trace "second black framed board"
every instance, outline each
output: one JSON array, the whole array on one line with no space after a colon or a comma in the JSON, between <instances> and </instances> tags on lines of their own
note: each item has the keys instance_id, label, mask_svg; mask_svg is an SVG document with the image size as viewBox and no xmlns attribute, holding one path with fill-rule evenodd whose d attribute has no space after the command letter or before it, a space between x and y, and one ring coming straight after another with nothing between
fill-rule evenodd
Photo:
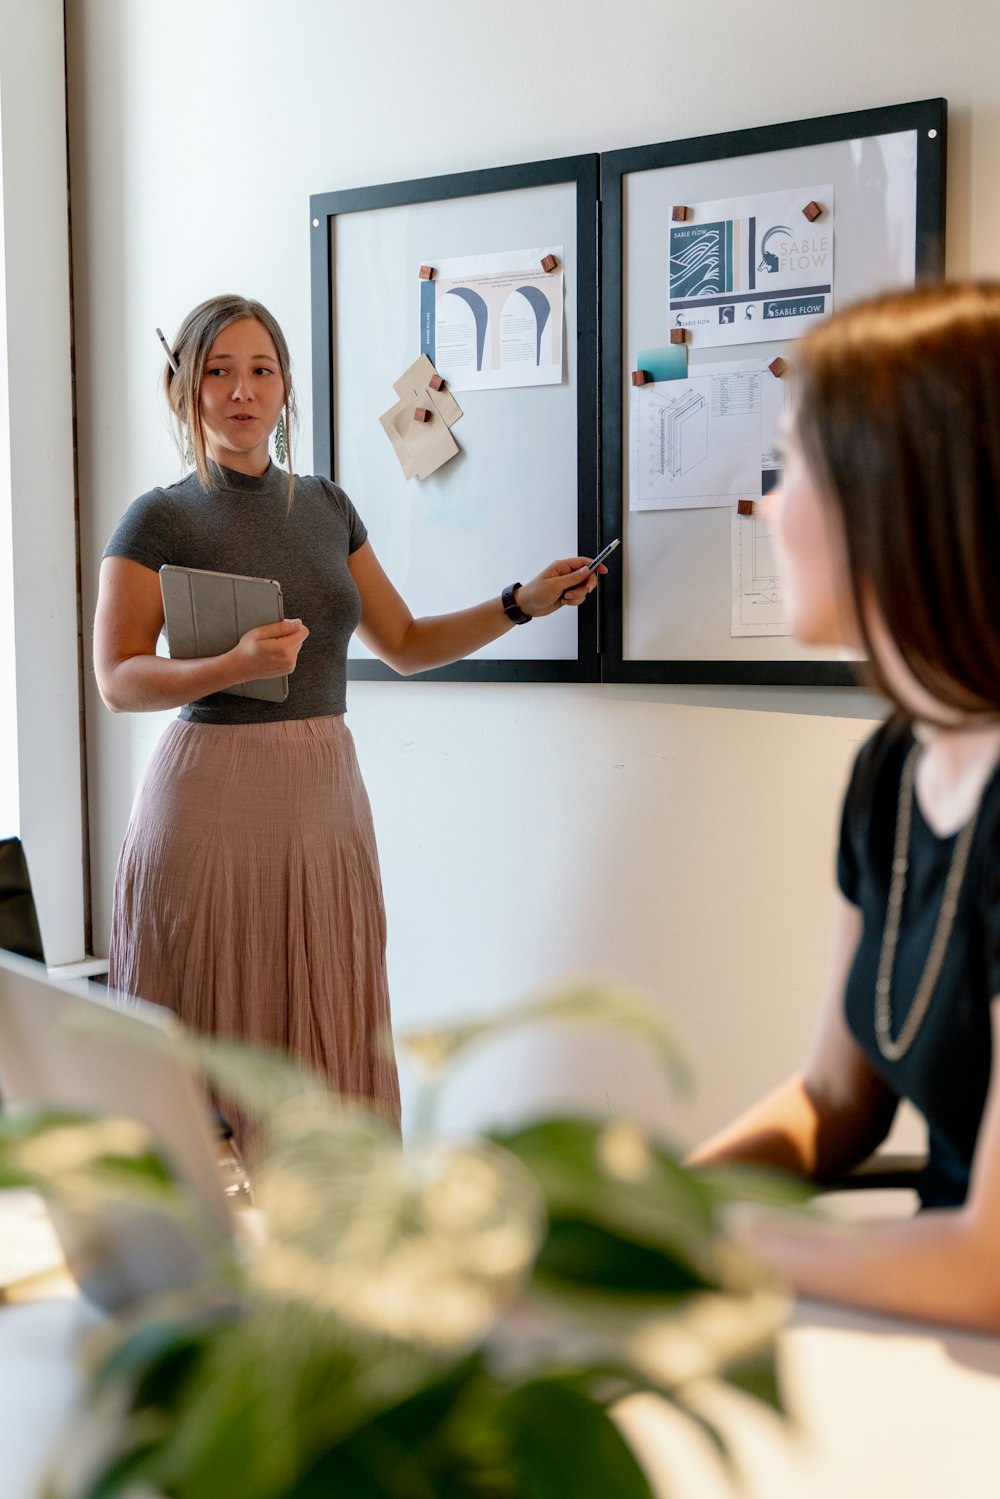
<instances>
[{"instance_id":1,"label":"second black framed board","mask_svg":"<svg viewBox=\"0 0 1000 1499\"><path fill-rule=\"evenodd\" d=\"M784 622L781 581L761 500L780 479L774 432L792 387L784 377L795 339L833 311L868 295L943 275L947 105L936 99L629 149L317 195L311 202L315 467L344 486L362 513L381 561L415 613L440 613L490 596L560 555L589 554L620 535L598 603L514 630L465 661L427 675L436 679L849 685L857 681L852 663L797 645ZM350 676L388 680L394 675L353 643Z\"/></svg>"},{"instance_id":2,"label":"second black framed board","mask_svg":"<svg viewBox=\"0 0 1000 1499\"><path fill-rule=\"evenodd\" d=\"M602 678L628 682L855 685L851 663L800 645L785 631L779 575L760 498L779 480L773 433L790 391L782 366L795 338L839 306L943 273L946 104L940 99L613 152L602 157L602 539L622 535L622 564L605 582ZM632 383L645 364L654 379Z\"/></svg>"}]
</instances>

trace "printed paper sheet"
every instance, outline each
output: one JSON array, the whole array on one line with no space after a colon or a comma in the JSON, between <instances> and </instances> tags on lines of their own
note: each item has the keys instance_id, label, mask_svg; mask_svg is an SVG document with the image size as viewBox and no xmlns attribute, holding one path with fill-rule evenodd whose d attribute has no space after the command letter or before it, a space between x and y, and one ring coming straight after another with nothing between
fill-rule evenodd
<instances>
[{"instance_id":1,"label":"printed paper sheet","mask_svg":"<svg viewBox=\"0 0 1000 1499\"><path fill-rule=\"evenodd\" d=\"M563 246L545 245L516 251L434 261L434 279L421 283L420 326L421 350L455 391L507 388L561 383L563 374ZM550 253L558 260L555 270L543 271L540 261Z\"/></svg>"},{"instance_id":2,"label":"printed paper sheet","mask_svg":"<svg viewBox=\"0 0 1000 1499\"><path fill-rule=\"evenodd\" d=\"M771 374L764 361L746 361L715 365L699 365L687 379L676 379L632 388L630 412L630 510L713 508L733 505L741 498L760 498L763 471L774 467L777 423L787 401L787 385Z\"/></svg>"},{"instance_id":3,"label":"printed paper sheet","mask_svg":"<svg viewBox=\"0 0 1000 1499\"><path fill-rule=\"evenodd\" d=\"M734 507L731 521L732 637L790 635L786 620L779 561L774 547L770 521L762 511L759 503L755 503L753 515L741 516Z\"/></svg>"},{"instance_id":4,"label":"printed paper sheet","mask_svg":"<svg viewBox=\"0 0 1000 1499\"><path fill-rule=\"evenodd\" d=\"M688 220L669 225L669 324L689 330L694 348L798 337L834 310L834 188L828 183L782 191L688 205ZM822 211L813 223L803 215L803 207L814 202Z\"/></svg>"}]
</instances>

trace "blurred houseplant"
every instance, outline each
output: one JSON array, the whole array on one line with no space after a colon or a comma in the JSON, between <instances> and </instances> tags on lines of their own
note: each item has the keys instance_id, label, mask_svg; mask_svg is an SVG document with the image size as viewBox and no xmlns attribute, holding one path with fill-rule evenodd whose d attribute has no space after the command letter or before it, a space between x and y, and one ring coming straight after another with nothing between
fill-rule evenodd
<instances>
[{"instance_id":1,"label":"blurred houseplant","mask_svg":"<svg viewBox=\"0 0 1000 1499\"><path fill-rule=\"evenodd\" d=\"M771 1338L783 1309L727 1244L718 1224L722 1202L743 1189L698 1181L666 1150L629 1123L562 1117L464 1142L443 1140L427 1128L440 1080L467 1048L514 1024L571 1019L625 1026L652 1046L675 1081L679 1067L673 1044L652 1011L632 995L581 985L489 1022L422 1033L402 1043L423 1075L422 1127L404 1148L372 1117L336 1105L309 1076L281 1061L230 1044L176 1039L212 1084L261 1120L264 1148L255 1172L256 1198L268 1226L263 1241L241 1261L217 1265L202 1288L130 1312L99 1331L90 1353L85 1422L106 1435L85 1476L55 1464L50 1499L154 1495L198 1499L651 1499L649 1482L609 1412L615 1401L630 1393L655 1390L696 1423L725 1455L726 1439L688 1396L704 1378L718 1378L777 1405ZM176 1217L186 1210L141 1130L128 1124L40 1118L0 1121L0 1183L34 1184L50 1194L142 1192Z\"/></svg>"}]
</instances>

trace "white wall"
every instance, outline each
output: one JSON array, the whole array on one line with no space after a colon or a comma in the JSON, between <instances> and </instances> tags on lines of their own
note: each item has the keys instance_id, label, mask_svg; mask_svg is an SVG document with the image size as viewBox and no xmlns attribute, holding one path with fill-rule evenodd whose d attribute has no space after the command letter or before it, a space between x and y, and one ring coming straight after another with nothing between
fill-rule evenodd
<instances>
[{"instance_id":1,"label":"white wall","mask_svg":"<svg viewBox=\"0 0 1000 1499\"><path fill-rule=\"evenodd\" d=\"M16 659L18 829L26 849L47 961L62 964L84 956L84 896L76 541L74 493L63 15L62 0L0 0L0 136L2 140L4 351L6 377L0 388L7 442L0 446L0 486L9 489L13 589L0 612L0 627L13 631ZM0 711L10 699L4 691Z\"/></svg>"},{"instance_id":2,"label":"white wall","mask_svg":"<svg viewBox=\"0 0 1000 1499\"><path fill-rule=\"evenodd\" d=\"M76 0L68 13L84 587L91 616L100 547L132 496L178 472L155 387L161 362L153 325L170 330L197 299L230 288L261 297L284 323L309 412L309 194L351 186L674 138L944 94L952 104L949 264L954 273L991 271L1000 223L1000 87L993 6L984 0L884 0L876 6L856 0L739 0L699 10L672 0L536 0L349 3L182 0L158 7L129 0ZM632 1107L687 1138L718 1122L797 1060L809 1034L825 953L837 802L850 759L877 709L858 692L354 683L349 712L379 827L390 927L390 962L397 1025L498 1005L557 975L596 970L651 985L686 1037L699 1092L687 1105L667 1101L645 1063L623 1048L541 1037L472 1065L450 1092L450 1118L464 1122L530 1097L583 1096L599 1106ZM92 691L88 702L96 932L107 932L113 866L135 782L159 724L106 716ZM299 467L310 466L309 422L298 443Z\"/></svg>"},{"instance_id":3,"label":"white wall","mask_svg":"<svg viewBox=\"0 0 1000 1499\"><path fill-rule=\"evenodd\" d=\"M0 701L7 709L0 718L0 837L18 835L20 826L17 737L16 681L16 662L14 646L14 584L9 442L6 285L3 249L3 222L0 216ZM0 153L0 213L2 217L2 157Z\"/></svg>"}]
</instances>

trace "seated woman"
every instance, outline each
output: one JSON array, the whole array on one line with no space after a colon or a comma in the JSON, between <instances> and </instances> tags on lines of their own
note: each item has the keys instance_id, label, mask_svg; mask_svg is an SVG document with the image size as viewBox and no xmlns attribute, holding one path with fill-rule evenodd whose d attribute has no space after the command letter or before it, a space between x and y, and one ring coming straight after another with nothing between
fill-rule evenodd
<instances>
[{"instance_id":1,"label":"seated woman","mask_svg":"<svg viewBox=\"0 0 1000 1499\"><path fill-rule=\"evenodd\" d=\"M836 316L796 346L794 412L783 437L784 475L772 511L795 635L803 642L860 648L868 658L868 677L890 704L890 715L857 756L844 804L838 863L839 900L833 953L818 1035L803 1068L693 1154L691 1163L748 1162L784 1168L820 1180L836 1178L884 1140L900 1099L910 1099L928 1120L929 1162L919 1184L921 1211L909 1220L846 1226L760 1214L742 1227L747 1243L775 1275L800 1293L886 1312L1000 1331L1000 641L1000 284L922 288L872 301Z\"/></svg>"}]
</instances>

